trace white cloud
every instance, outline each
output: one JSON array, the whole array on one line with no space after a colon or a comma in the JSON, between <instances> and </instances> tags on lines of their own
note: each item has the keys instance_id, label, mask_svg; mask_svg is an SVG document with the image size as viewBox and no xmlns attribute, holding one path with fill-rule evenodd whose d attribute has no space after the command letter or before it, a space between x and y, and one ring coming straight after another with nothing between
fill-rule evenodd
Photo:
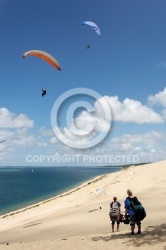
<instances>
[{"instance_id":1,"label":"white cloud","mask_svg":"<svg viewBox=\"0 0 166 250\"><path fill-rule=\"evenodd\" d=\"M47 145L47 143L45 142L39 142L36 144L40 147L46 147Z\"/></svg>"},{"instance_id":2,"label":"white cloud","mask_svg":"<svg viewBox=\"0 0 166 250\"><path fill-rule=\"evenodd\" d=\"M110 125L109 121L104 119L105 118L100 118L100 116L97 111L91 112L84 111L77 117L73 118L73 122L69 124L68 125L67 123L68 127L58 128L54 128L55 135L62 141L68 145L73 143L74 141L74 144L79 146L84 145L90 142L94 139L96 135L107 132L109 131ZM52 138L51 142L55 144L56 140Z\"/></svg>"},{"instance_id":3,"label":"white cloud","mask_svg":"<svg viewBox=\"0 0 166 250\"><path fill-rule=\"evenodd\" d=\"M97 131L107 131L109 129L110 125L108 121L101 117L96 112L94 113L89 113L85 111L84 110L75 120L75 124L77 128L81 128L87 133L92 130Z\"/></svg>"},{"instance_id":4,"label":"white cloud","mask_svg":"<svg viewBox=\"0 0 166 250\"><path fill-rule=\"evenodd\" d=\"M117 96L112 97L108 96L102 97L94 103L94 107L93 112L84 111L77 117L73 118L73 123L69 124L68 122L68 127L60 128L59 130L54 128L55 135L57 135L59 139L68 145L73 141L76 144L80 145L84 145L91 142L93 138L97 137L99 133L104 133L109 131L110 127L110 120L106 118L110 118L110 109L112 112L113 121L114 120L122 122L130 122L142 124L144 123L148 124L155 123L163 123L164 121L163 117L152 109L145 105L142 105L139 101L127 98L123 102L119 101ZM125 143L121 146L124 150L128 150L132 147L125 137ZM51 143L55 143L56 141L55 139L51 139Z\"/></svg>"},{"instance_id":5,"label":"white cloud","mask_svg":"<svg viewBox=\"0 0 166 250\"><path fill-rule=\"evenodd\" d=\"M152 131L144 134L137 134L133 135L129 134L126 134L120 137L113 138L110 144L110 147L117 150L117 149L121 151L122 150L126 150L131 149L132 151L135 150L137 151L138 150L146 148L147 149L151 149L155 146L157 147L161 145L162 142L165 142L166 136L166 134L160 132Z\"/></svg>"},{"instance_id":6,"label":"white cloud","mask_svg":"<svg viewBox=\"0 0 166 250\"><path fill-rule=\"evenodd\" d=\"M57 138L55 136L50 139L50 143L53 144L57 142Z\"/></svg>"},{"instance_id":7,"label":"white cloud","mask_svg":"<svg viewBox=\"0 0 166 250\"><path fill-rule=\"evenodd\" d=\"M6 139L5 143L0 145L0 161L14 157L18 160L17 156L26 158L27 152L42 153L46 153L48 149L59 153L76 154L80 153L81 155L88 154L97 155L114 154L112 155L121 154L138 155L141 161L148 161L158 159L164 159L166 148L166 134L159 132L153 131L143 134L127 134L111 139L114 135L112 132L111 137L103 143L99 143L97 147L82 151L82 150L73 151L74 149L61 144L50 128L50 130L43 127L39 129L39 134L31 135L28 129L33 127L33 121L24 114L17 114L11 113L7 108L0 108L0 140ZM149 107L136 100L127 98L121 102L117 96L106 96L101 98L94 103L94 111L90 112L84 111L75 118L72 124L66 124L70 126L63 127L55 132L59 134L59 138L65 136L67 142L73 141L78 144L78 146L89 143L92 139L100 133L107 131L110 125L109 121L110 113L109 107L111 108L114 120L122 122L130 122L140 124L162 123L164 117L166 118L165 98L166 88L164 90L153 96L148 97L148 102L154 105L157 104L165 108L165 109L161 110L161 115ZM106 108L103 113L104 106ZM19 152L23 152L23 154L17 153Z\"/></svg>"},{"instance_id":8,"label":"white cloud","mask_svg":"<svg viewBox=\"0 0 166 250\"><path fill-rule=\"evenodd\" d=\"M5 140L5 141L1 147L0 146L1 161L6 160L10 158L12 163L12 157L19 152L30 150L30 148L35 147L36 142L37 138L29 133L29 129L33 127L33 120L29 119L25 114L21 114L15 115L17 114L12 113L6 108L2 107L1 109L0 107L0 139ZM17 158L17 156L14 157Z\"/></svg>"},{"instance_id":9,"label":"white cloud","mask_svg":"<svg viewBox=\"0 0 166 250\"><path fill-rule=\"evenodd\" d=\"M166 109L163 109L162 112L163 118L166 119Z\"/></svg>"},{"instance_id":10,"label":"white cloud","mask_svg":"<svg viewBox=\"0 0 166 250\"><path fill-rule=\"evenodd\" d=\"M48 129L43 128L45 127L41 127L39 131L39 133L43 136L52 136L54 134L53 131L54 130Z\"/></svg>"},{"instance_id":11,"label":"white cloud","mask_svg":"<svg viewBox=\"0 0 166 250\"><path fill-rule=\"evenodd\" d=\"M25 127L32 128L33 126L33 121L28 118L25 114L21 114L17 115L13 113L11 113L8 109L4 108L0 108L0 128L21 128Z\"/></svg>"},{"instance_id":12,"label":"white cloud","mask_svg":"<svg viewBox=\"0 0 166 250\"><path fill-rule=\"evenodd\" d=\"M122 102L120 102L117 96L112 97L106 96L105 97L101 97L106 99L112 111L113 116L113 120L124 122L132 122L141 124L146 123L163 123L164 121L163 117L152 109L146 106L147 105L142 105L139 101L127 98Z\"/></svg>"},{"instance_id":13,"label":"white cloud","mask_svg":"<svg viewBox=\"0 0 166 250\"><path fill-rule=\"evenodd\" d=\"M153 106L154 105L158 105L163 107L166 108L166 86L165 89L154 95L150 95L148 98L148 104Z\"/></svg>"}]
</instances>

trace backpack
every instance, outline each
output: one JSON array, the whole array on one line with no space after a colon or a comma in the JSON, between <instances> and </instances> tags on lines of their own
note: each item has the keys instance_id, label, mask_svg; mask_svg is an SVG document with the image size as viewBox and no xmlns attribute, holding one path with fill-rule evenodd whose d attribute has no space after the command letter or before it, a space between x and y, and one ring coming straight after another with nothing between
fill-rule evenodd
<instances>
[{"instance_id":1,"label":"backpack","mask_svg":"<svg viewBox=\"0 0 166 250\"><path fill-rule=\"evenodd\" d=\"M124 216L123 217L121 222L123 222L125 224L129 224L130 222L129 215L127 214Z\"/></svg>"},{"instance_id":2,"label":"backpack","mask_svg":"<svg viewBox=\"0 0 166 250\"><path fill-rule=\"evenodd\" d=\"M127 210L130 217L130 220L135 221L141 221L146 217L146 213L145 209L142 205L135 196L134 198L136 199L131 199L131 200L127 198L125 201L125 207Z\"/></svg>"},{"instance_id":3,"label":"backpack","mask_svg":"<svg viewBox=\"0 0 166 250\"><path fill-rule=\"evenodd\" d=\"M113 202L110 204L110 211L109 216L110 214L110 219L113 221L117 221L119 218L119 202L117 201Z\"/></svg>"}]
</instances>

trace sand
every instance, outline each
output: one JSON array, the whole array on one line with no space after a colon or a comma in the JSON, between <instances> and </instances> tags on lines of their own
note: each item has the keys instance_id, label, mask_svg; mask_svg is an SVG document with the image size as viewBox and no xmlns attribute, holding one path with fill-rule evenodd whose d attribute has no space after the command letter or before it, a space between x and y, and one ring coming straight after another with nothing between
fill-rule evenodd
<instances>
[{"instance_id":1,"label":"sand","mask_svg":"<svg viewBox=\"0 0 166 250\"><path fill-rule=\"evenodd\" d=\"M25 249L34 250L43 250L47 249L52 250L79 250L99 249L106 250L115 248L119 250L124 249L128 250L137 249L161 249L166 250L166 161L129 167L117 172L99 177L61 195L26 208L0 216L0 250L6 249L15 250ZM117 196L124 212L124 201L127 196L126 189L131 189L133 193L141 201L145 208L148 216L142 222L142 235L131 235L130 230L130 226L123 223L120 224L120 232L116 232L112 233L111 224L109 217L109 206L113 196ZM96 194L96 189L101 190Z\"/></svg>"}]
</instances>

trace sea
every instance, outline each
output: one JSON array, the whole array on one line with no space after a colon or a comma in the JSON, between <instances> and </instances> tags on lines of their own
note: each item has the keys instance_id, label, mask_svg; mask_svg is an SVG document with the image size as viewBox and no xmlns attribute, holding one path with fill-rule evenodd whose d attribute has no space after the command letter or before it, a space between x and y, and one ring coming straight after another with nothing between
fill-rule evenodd
<instances>
[{"instance_id":1,"label":"sea","mask_svg":"<svg viewBox=\"0 0 166 250\"><path fill-rule=\"evenodd\" d=\"M89 181L99 176L119 171L123 168L121 167L0 167L0 215L3 215L12 211L20 209L25 207L48 199L61 194L73 188L77 187L87 181Z\"/></svg>"}]
</instances>

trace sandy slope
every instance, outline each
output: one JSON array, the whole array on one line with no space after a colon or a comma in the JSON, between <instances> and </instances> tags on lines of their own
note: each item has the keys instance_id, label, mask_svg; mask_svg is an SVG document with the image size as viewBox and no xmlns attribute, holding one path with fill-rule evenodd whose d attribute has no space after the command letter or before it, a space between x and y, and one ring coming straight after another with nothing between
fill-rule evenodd
<instances>
[{"instance_id":1,"label":"sandy slope","mask_svg":"<svg viewBox=\"0 0 166 250\"><path fill-rule=\"evenodd\" d=\"M154 163L127 168L119 172L103 176L96 179L60 196L21 210L0 217L0 249L37 249L41 250L48 249L73 249L82 249L86 250L93 249L110 249L113 247L129 250L137 247L141 249L161 249L166 250L166 161ZM112 233L108 214L109 212L109 205L112 200L112 197L116 195L121 204L123 209L124 200L127 196L126 191L129 187L143 204L147 212L147 216L142 223L142 235L130 236L130 226L121 223L119 232ZM96 189L100 189L105 192L95 193Z\"/></svg>"}]
</instances>

